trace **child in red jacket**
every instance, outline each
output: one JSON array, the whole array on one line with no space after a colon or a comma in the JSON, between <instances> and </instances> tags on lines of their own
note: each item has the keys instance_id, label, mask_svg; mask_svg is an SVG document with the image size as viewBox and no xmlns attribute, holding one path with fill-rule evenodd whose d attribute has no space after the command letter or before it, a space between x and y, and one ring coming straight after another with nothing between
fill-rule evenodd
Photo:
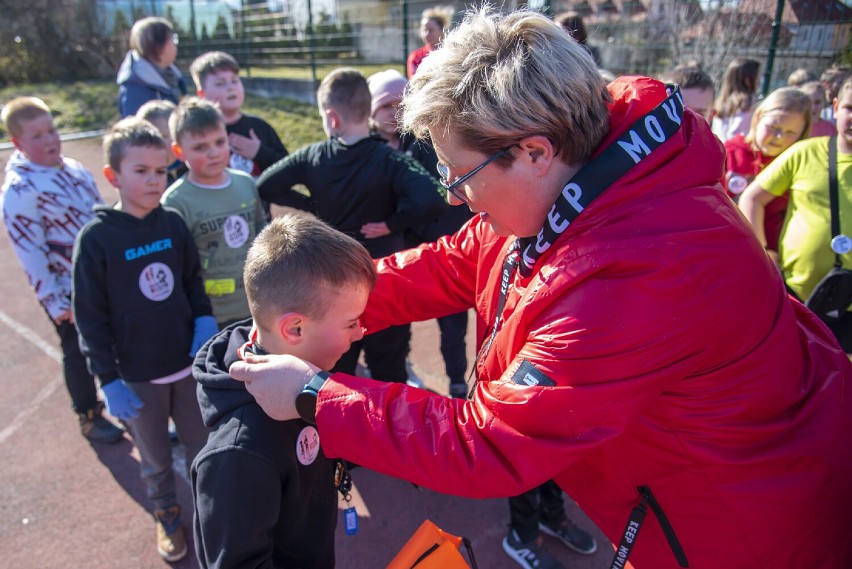
<instances>
[{"instance_id":1,"label":"child in red jacket","mask_svg":"<svg viewBox=\"0 0 852 569\"><path fill-rule=\"evenodd\" d=\"M723 180L728 195L736 202L743 191L759 172L776 157L794 143L808 136L811 123L811 97L796 88L786 87L775 90L761 102L753 114L748 135L739 134L724 142L726 153L726 174ZM767 207L764 224L767 238L767 249L777 251L778 241L787 206L787 197L774 199Z\"/></svg>"}]
</instances>

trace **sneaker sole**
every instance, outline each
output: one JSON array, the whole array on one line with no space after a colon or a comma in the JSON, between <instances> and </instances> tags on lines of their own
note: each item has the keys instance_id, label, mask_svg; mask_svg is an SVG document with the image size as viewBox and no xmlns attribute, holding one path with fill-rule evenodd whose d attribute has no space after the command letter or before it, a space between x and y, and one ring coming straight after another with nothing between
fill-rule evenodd
<instances>
[{"instance_id":1,"label":"sneaker sole","mask_svg":"<svg viewBox=\"0 0 852 569\"><path fill-rule=\"evenodd\" d=\"M578 547L570 542L563 539L555 532L545 524L539 523L539 527L540 531L556 539L570 549L578 553L586 555L590 555L596 552L597 548L597 543L594 541L591 549L583 549Z\"/></svg>"},{"instance_id":2,"label":"sneaker sole","mask_svg":"<svg viewBox=\"0 0 852 569\"><path fill-rule=\"evenodd\" d=\"M517 551L509 545L507 536L502 539L502 546L504 551L510 558L521 566L525 569L534 569L526 560L519 556Z\"/></svg>"},{"instance_id":3,"label":"sneaker sole","mask_svg":"<svg viewBox=\"0 0 852 569\"><path fill-rule=\"evenodd\" d=\"M188 548L186 548L181 552L177 554L169 554L164 551L158 547L157 551L164 560L168 562L176 562L181 560L186 557L188 552Z\"/></svg>"}]
</instances>

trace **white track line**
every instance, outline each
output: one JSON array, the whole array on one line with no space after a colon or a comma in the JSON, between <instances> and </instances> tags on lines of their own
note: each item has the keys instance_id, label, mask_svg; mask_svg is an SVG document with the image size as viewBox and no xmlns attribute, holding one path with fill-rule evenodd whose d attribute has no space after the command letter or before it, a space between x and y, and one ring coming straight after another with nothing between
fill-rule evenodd
<instances>
[{"instance_id":1,"label":"white track line","mask_svg":"<svg viewBox=\"0 0 852 569\"><path fill-rule=\"evenodd\" d=\"M62 355L56 347L41 339L37 333L22 323L9 316L4 312L0 310L0 321L8 327L12 332L17 334L49 356L53 360L57 363L62 364Z\"/></svg>"},{"instance_id":2,"label":"white track line","mask_svg":"<svg viewBox=\"0 0 852 569\"><path fill-rule=\"evenodd\" d=\"M62 385L62 381L51 381L37 393L34 399L24 406L23 410L4 428L0 432L0 444L3 443L23 425L30 415L34 414L40 405L47 399ZM36 332L0 310L0 321L4 324L13 332L46 354L50 359L59 364L62 362L62 356L58 349L40 338Z\"/></svg>"},{"instance_id":3,"label":"white track line","mask_svg":"<svg viewBox=\"0 0 852 569\"><path fill-rule=\"evenodd\" d=\"M62 355L57 348L39 337L37 333L12 317L0 310L0 323L4 324L13 332L40 350L58 364L62 364ZM0 430L0 444L2 444L21 427L29 416L35 413L39 406L47 399L62 385L62 381L52 381L38 392L33 400L12 420L8 426ZM190 483L183 453L173 452L174 468L180 477L188 483Z\"/></svg>"}]
</instances>

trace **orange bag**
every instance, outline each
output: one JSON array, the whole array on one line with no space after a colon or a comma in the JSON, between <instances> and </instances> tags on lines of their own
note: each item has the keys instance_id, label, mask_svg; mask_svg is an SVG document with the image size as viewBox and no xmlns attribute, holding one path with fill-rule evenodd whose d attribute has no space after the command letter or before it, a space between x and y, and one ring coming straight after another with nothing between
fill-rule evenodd
<instances>
[{"instance_id":1,"label":"orange bag","mask_svg":"<svg viewBox=\"0 0 852 569\"><path fill-rule=\"evenodd\" d=\"M470 542L467 538L456 536L443 531L427 518L421 525L399 552L387 566L386 569L477 569L477 567ZM462 543L466 547L471 564L467 563L459 550Z\"/></svg>"}]
</instances>

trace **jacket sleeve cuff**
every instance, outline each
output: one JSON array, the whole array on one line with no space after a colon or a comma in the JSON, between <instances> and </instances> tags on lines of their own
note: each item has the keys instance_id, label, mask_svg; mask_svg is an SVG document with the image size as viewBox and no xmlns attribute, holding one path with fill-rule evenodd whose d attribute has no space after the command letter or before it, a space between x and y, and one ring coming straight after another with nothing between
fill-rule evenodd
<instances>
[{"instance_id":1,"label":"jacket sleeve cuff","mask_svg":"<svg viewBox=\"0 0 852 569\"><path fill-rule=\"evenodd\" d=\"M98 374L98 379L101 386L102 387L117 380L121 376L117 372L113 371L108 373Z\"/></svg>"}]
</instances>

